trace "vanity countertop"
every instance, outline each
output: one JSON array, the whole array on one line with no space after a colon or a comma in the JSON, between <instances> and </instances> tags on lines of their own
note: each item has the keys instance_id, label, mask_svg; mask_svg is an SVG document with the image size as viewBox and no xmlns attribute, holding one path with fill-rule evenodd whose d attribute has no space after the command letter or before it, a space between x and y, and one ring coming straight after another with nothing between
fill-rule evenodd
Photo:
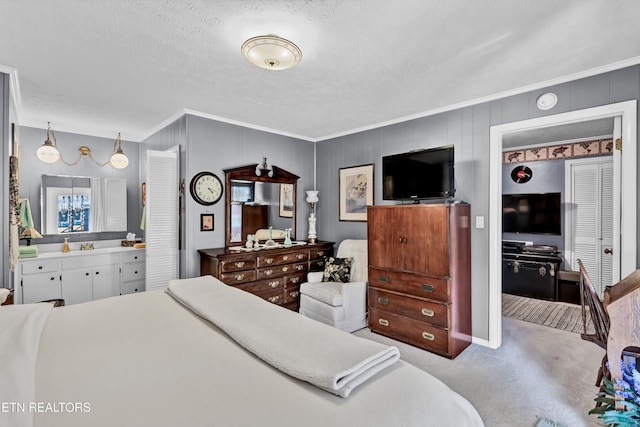
<instances>
[{"instance_id":1,"label":"vanity countertop","mask_svg":"<svg viewBox=\"0 0 640 427\"><path fill-rule=\"evenodd\" d=\"M114 246L92 249L94 250L81 250L72 248L71 252L65 253L61 252L61 244L60 249L55 251L52 250L48 251L40 251L37 257L33 258L23 258L19 261L25 261L41 259L82 256L129 252L140 251L144 251L144 248L139 249L139 248L130 247Z\"/></svg>"}]
</instances>

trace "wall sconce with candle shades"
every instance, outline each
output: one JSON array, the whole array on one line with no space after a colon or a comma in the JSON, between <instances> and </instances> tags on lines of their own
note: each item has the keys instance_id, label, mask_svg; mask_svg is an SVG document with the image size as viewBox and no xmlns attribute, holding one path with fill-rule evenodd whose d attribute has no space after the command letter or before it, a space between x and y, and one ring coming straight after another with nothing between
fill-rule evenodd
<instances>
[{"instance_id":1,"label":"wall sconce with candle shades","mask_svg":"<svg viewBox=\"0 0 640 427\"><path fill-rule=\"evenodd\" d=\"M77 165L84 156L89 158L100 167L110 164L117 169L123 169L127 167L129 162L121 147L121 135L119 132L115 140L112 153L109 159L105 162L100 162L93 158L90 148L86 146L79 147L78 152L78 158L72 162L67 162L62 156L57 147L57 140L49 122L48 121L47 137L43 145L39 147L36 153L39 160L46 163L54 163L59 160L65 164L70 166Z\"/></svg>"}]
</instances>

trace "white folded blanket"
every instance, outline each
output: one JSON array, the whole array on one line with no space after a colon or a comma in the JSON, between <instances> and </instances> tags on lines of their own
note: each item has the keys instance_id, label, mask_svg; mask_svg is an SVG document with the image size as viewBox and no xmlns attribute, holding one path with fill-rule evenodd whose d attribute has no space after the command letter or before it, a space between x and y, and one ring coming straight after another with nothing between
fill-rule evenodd
<instances>
[{"instance_id":1,"label":"white folded blanket","mask_svg":"<svg viewBox=\"0 0 640 427\"><path fill-rule=\"evenodd\" d=\"M213 323L246 349L276 368L289 375L312 384L331 393L346 398L354 388L385 368L399 361L399 350L392 346L387 346L346 333L267 302L256 296L227 285L209 275L196 278L170 281L167 292L197 314Z\"/></svg>"},{"instance_id":2,"label":"white folded blanket","mask_svg":"<svg viewBox=\"0 0 640 427\"><path fill-rule=\"evenodd\" d=\"M34 414L29 405L35 403L35 368L41 335L54 305L46 303L39 304L9 305L0 307L0 403L5 404L4 409L0 415L0 424L17 427L29 427L33 425Z\"/></svg>"}]
</instances>

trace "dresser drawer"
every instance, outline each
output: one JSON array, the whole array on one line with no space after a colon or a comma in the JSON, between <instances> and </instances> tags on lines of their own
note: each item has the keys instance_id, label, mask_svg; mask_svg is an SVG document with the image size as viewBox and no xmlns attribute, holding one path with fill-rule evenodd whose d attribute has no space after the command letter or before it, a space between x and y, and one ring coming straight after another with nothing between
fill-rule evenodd
<instances>
[{"instance_id":1,"label":"dresser drawer","mask_svg":"<svg viewBox=\"0 0 640 427\"><path fill-rule=\"evenodd\" d=\"M249 258L251 259L221 260L220 263L221 272L232 272L244 270L254 269L256 266L256 258Z\"/></svg>"},{"instance_id":2,"label":"dresser drawer","mask_svg":"<svg viewBox=\"0 0 640 427\"><path fill-rule=\"evenodd\" d=\"M307 272L308 268L307 263L298 263L294 264L274 265L273 266L265 267L257 270L257 280L266 279L272 277L282 276L282 275L294 273L302 273Z\"/></svg>"},{"instance_id":3,"label":"dresser drawer","mask_svg":"<svg viewBox=\"0 0 640 427\"><path fill-rule=\"evenodd\" d=\"M287 285L285 291L285 304L286 304L299 301L299 286L295 285Z\"/></svg>"},{"instance_id":4,"label":"dresser drawer","mask_svg":"<svg viewBox=\"0 0 640 427\"><path fill-rule=\"evenodd\" d=\"M225 273L220 274L219 279L223 282L227 284L233 285L247 282L251 282L256 280L256 270L247 270L245 271L240 271Z\"/></svg>"},{"instance_id":5,"label":"dresser drawer","mask_svg":"<svg viewBox=\"0 0 640 427\"><path fill-rule=\"evenodd\" d=\"M309 249L309 259L313 261L318 260L323 260L324 258L332 255L332 249L328 249L323 247L321 248L315 248Z\"/></svg>"},{"instance_id":6,"label":"dresser drawer","mask_svg":"<svg viewBox=\"0 0 640 427\"><path fill-rule=\"evenodd\" d=\"M48 272L57 271L59 267L59 260L41 260L34 262L24 262L22 265L22 275Z\"/></svg>"},{"instance_id":7,"label":"dresser drawer","mask_svg":"<svg viewBox=\"0 0 640 427\"><path fill-rule=\"evenodd\" d=\"M237 285L236 287L243 290L257 295L259 294L270 293L274 290L284 290L285 286L285 277L277 277L269 279L258 281L250 283L246 283Z\"/></svg>"},{"instance_id":8,"label":"dresser drawer","mask_svg":"<svg viewBox=\"0 0 640 427\"><path fill-rule=\"evenodd\" d=\"M284 295L284 291L281 289L277 289L267 293L256 294L256 295L265 300L277 305L283 305L285 300Z\"/></svg>"},{"instance_id":9,"label":"dresser drawer","mask_svg":"<svg viewBox=\"0 0 640 427\"><path fill-rule=\"evenodd\" d=\"M145 278L145 263L139 262L141 263L131 263L122 265L122 280L124 281L141 280Z\"/></svg>"},{"instance_id":10,"label":"dresser drawer","mask_svg":"<svg viewBox=\"0 0 640 427\"><path fill-rule=\"evenodd\" d=\"M369 316L369 325L372 331L388 336L421 348L450 357L449 352L449 332L445 329L436 327L416 320L375 309L370 309Z\"/></svg>"},{"instance_id":11,"label":"dresser drawer","mask_svg":"<svg viewBox=\"0 0 640 427\"><path fill-rule=\"evenodd\" d=\"M145 260L145 252L142 250L135 250L135 251L122 254L122 263L131 263L143 261Z\"/></svg>"},{"instance_id":12,"label":"dresser drawer","mask_svg":"<svg viewBox=\"0 0 640 427\"><path fill-rule=\"evenodd\" d=\"M382 310L390 312L434 325L447 328L450 325L449 320L449 306L443 303L438 303L416 298L400 295L390 292L383 291L369 287L369 303L371 308Z\"/></svg>"},{"instance_id":13,"label":"dresser drawer","mask_svg":"<svg viewBox=\"0 0 640 427\"><path fill-rule=\"evenodd\" d=\"M299 285L300 284L306 282L307 276L306 272L305 274L301 274L291 275L285 276L285 284L287 287Z\"/></svg>"},{"instance_id":14,"label":"dresser drawer","mask_svg":"<svg viewBox=\"0 0 640 427\"><path fill-rule=\"evenodd\" d=\"M271 254L259 255L257 259L257 264L258 268L260 268L289 263L307 261L308 256L306 252L290 252L292 253L277 254L273 253Z\"/></svg>"},{"instance_id":15,"label":"dresser drawer","mask_svg":"<svg viewBox=\"0 0 640 427\"><path fill-rule=\"evenodd\" d=\"M446 302L450 301L450 294L449 289L450 281L445 279L440 279L408 273L403 273L369 268L368 278L369 280L369 286L397 292L404 293L423 298Z\"/></svg>"}]
</instances>

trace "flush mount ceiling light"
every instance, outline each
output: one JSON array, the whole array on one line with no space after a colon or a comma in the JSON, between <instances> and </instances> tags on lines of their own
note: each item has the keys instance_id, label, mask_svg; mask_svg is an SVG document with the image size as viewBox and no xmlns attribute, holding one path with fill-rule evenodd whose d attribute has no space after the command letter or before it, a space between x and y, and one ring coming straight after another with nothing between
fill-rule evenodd
<instances>
[{"instance_id":1,"label":"flush mount ceiling light","mask_svg":"<svg viewBox=\"0 0 640 427\"><path fill-rule=\"evenodd\" d=\"M300 49L293 43L275 35L264 35L251 38L244 42L241 48L243 56L251 63L261 68L269 70L284 70L292 68L298 64L301 60L302 54Z\"/></svg>"},{"instance_id":2,"label":"flush mount ceiling light","mask_svg":"<svg viewBox=\"0 0 640 427\"><path fill-rule=\"evenodd\" d=\"M558 102L558 98L556 94L550 92L542 94L538 97L536 103L537 107L541 110L548 110L553 108Z\"/></svg>"}]
</instances>

